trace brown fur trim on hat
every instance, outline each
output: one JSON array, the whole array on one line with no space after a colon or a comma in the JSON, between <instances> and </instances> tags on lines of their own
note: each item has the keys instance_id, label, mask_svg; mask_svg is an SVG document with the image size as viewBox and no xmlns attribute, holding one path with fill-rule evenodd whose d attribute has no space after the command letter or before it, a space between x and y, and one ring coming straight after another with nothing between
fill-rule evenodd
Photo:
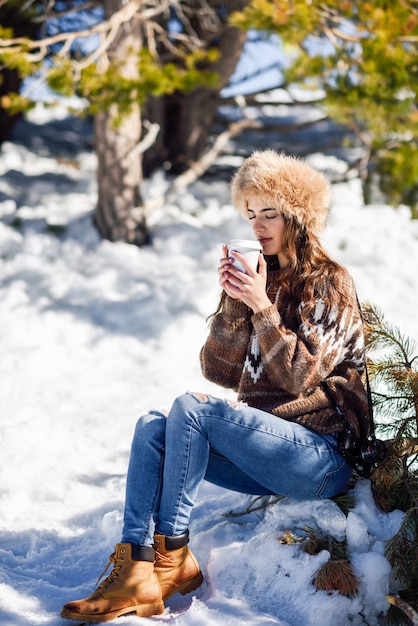
<instances>
[{"instance_id":1,"label":"brown fur trim on hat","mask_svg":"<svg viewBox=\"0 0 418 626\"><path fill-rule=\"evenodd\" d=\"M252 196L262 197L266 207L277 208L285 217L293 218L308 231L318 233L324 229L329 209L330 197L330 185L326 177L305 162L295 157L277 153L276 151L270 149L263 151L256 151L246 159L234 176L231 183L233 204L247 218L248 199Z\"/></svg>"}]
</instances>

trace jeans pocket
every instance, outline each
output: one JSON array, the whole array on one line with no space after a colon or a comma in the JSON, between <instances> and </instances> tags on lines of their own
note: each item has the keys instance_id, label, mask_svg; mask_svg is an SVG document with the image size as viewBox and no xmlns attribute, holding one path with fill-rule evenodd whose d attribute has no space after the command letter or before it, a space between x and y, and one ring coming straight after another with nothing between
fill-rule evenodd
<instances>
[{"instance_id":1,"label":"jeans pocket","mask_svg":"<svg viewBox=\"0 0 418 626\"><path fill-rule=\"evenodd\" d=\"M345 487L352 473L352 469L341 457L341 461L336 468L324 474L323 479L316 493L317 499L324 499L333 497L342 491ZM336 463L339 461L336 457Z\"/></svg>"}]
</instances>

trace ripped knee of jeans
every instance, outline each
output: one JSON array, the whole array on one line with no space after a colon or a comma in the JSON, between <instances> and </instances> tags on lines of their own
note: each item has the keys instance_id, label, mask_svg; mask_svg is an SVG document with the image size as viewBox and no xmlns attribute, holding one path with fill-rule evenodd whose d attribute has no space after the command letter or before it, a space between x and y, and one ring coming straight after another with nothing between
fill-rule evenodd
<instances>
[{"instance_id":1,"label":"ripped knee of jeans","mask_svg":"<svg viewBox=\"0 0 418 626\"><path fill-rule=\"evenodd\" d=\"M240 409L244 407L246 407L249 405L245 402L241 401L237 401L229 399L227 401L231 408L239 410Z\"/></svg>"},{"instance_id":2,"label":"ripped knee of jeans","mask_svg":"<svg viewBox=\"0 0 418 626\"><path fill-rule=\"evenodd\" d=\"M195 392L187 391L187 394L192 396L194 398L199 402L204 403L208 403L209 401L210 395L205 393L199 392ZM238 410L244 407L246 407L249 405L245 402L231 399L226 399L228 400L223 400L232 408Z\"/></svg>"},{"instance_id":3,"label":"ripped knee of jeans","mask_svg":"<svg viewBox=\"0 0 418 626\"><path fill-rule=\"evenodd\" d=\"M150 415L153 415L165 417L167 418L168 416L168 411L166 410L151 409L149 412Z\"/></svg>"},{"instance_id":4,"label":"ripped knee of jeans","mask_svg":"<svg viewBox=\"0 0 418 626\"><path fill-rule=\"evenodd\" d=\"M187 393L193 397L197 400L203 403L207 403L209 400L209 395L204 393L198 392L192 392L188 391Z\"/></svg>"}]
</instances>

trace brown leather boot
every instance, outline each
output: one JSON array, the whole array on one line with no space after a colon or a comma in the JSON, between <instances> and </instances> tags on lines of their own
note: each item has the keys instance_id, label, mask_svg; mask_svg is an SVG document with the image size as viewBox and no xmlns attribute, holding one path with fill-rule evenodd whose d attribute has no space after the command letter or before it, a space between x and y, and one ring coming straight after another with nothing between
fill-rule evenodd
<instances>
[{"instance_id":1,"label":"brown leather boot","mask_svg":"<svg viewBox=\"0 0 418 626\"><path fill-rule=\"evenodd\" d=\"M164 613L164 608L159 583L154 571L154 549L147 547L133 546L129 544L117 544L114 552L109 558L109 562L102 575L103 576L110 564L114 564L113 569L92 595L87 598L65 604L61 612L61 617L82 622L106 622L131 612L136 613L140 618ZM134 560L131 555L134 550L134 557L142 560Z\"/></svg>"},{"instance_id":2,"label":"brown leather boot","mask_svg":"<svg viewBox=\"0 0 418 626\"><path fill-rule=\"evenodd\" d=\"M179 591L183 595L184 595L198 588L203 583L203 577L196 559L188 547L189 535L188 530L180 536L166 536L158 534L154 534L154 546L156 559L154 569L159 581L161 589L163 602Z\"/></svg>"}]
</instances>

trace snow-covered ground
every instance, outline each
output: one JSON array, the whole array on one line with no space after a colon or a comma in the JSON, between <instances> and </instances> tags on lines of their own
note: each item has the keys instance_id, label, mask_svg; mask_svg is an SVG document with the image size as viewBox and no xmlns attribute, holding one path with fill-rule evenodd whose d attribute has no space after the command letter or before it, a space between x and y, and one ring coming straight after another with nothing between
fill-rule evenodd
<instances>
[{"instance_id":1,"label":"snow-covered ground","mask_svg":"<svg viewBox=\"0 0 418 626\"><path fill-rule=\"evenodd\" d=\"M0 152L0 417L1 464L0 469L0 622L2 626L64 625L58 615L62 603L89 594L120 536L125 477L132 434L137 417L151 408L169 408L175 396L189 389L226 394L204 380L199 370L198 353L207 331L206 317L215 309L219 293L217 267L222 244L230 238L250 235L250 229L230 205L225 181L199 182L165 208L165 217L153 216L153 246L142 248L100 240L91 223L96 196L95 159L82 134L70 130L55 140L77 146L72 159L58 159L44 151L36 133L23 144L4 143ZM164 615L153 618L154 622L179 626L315 626L376 625L385 609L391 571L383 554L385 542L397 531L403 517L399 511L384 515L373 503L368 480L356 486L356 506L347 519L332 501L304 502L285 500L266 510L241 517L225 517L226 512L244 509L250 498L203 483L193 518L190 541L205 573L205 584L194 594L169 600ZM360 300L376 303L391 322L417 341L418 223L410 221L408 209L362 205L358 179L334 186L333 205L324 242L332 255L349 268L357 283ZM330 557L326 551L314 556L303 553L298 545L282 545L277 539L286 528L302 535L304 525L329 531L340 539L345 535L361 582L359 595L354 599L315 590L311 580L316 570ZM334 158L313 154L308 158L313 165L332 172L344 165ZM150 624L149 620L128 616L117 621L121 625ZM165 182L157 174L147 190L150 194ZM32 116L44 132L40 110Z\"/></svg>"}]
</instances>

